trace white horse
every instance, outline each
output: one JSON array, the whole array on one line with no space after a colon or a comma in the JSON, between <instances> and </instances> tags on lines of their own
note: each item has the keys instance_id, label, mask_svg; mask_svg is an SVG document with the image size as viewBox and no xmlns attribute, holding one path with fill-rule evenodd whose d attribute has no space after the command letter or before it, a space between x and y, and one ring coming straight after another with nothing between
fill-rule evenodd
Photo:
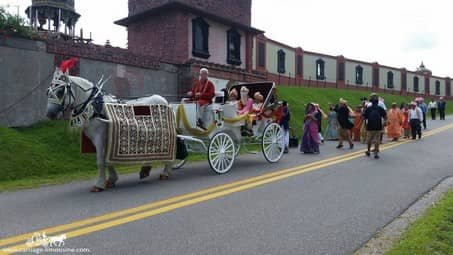
<instances>
[{"instance_id":1,"label":"white horse","mask_svg":"<svg viewBox=\"0 0 453 255\"><path fill-rule=\"evenodd\" d=\"M119 103L120 101L113 96L103 94L102 87L106 81L102 82L102 77L96 86L89 81L80 77L71 76L57 68L53 75L53 79L50 86L47 91L48 96L47 111L47 117L52 120L56 119L64 112L68 110L71 112L71 124L82 127L82 131L92 142L96 149L96 156L99 175L97 180L90 192L100 192L107 188L113 188L118 179L118 176L113 165L106 165L105 158L105 151L107 143L107 125L106 120L101 117L106 115L103 107L103 103ZM152 96L123 102L120 103L139 105L148 105L153 104L168 105L167 100L159 95ZM164 170L160 177L162 179L167 179L171 173L172 163L166 163ZM148 177L152 166L147 165L142 167L140 174L140 179ZM100 110L101 114L97 114L93 102L97 99L101 99ZM105 169L107 166L109 174L108 180L106 177Z\"/></svg>"}]
</instances>

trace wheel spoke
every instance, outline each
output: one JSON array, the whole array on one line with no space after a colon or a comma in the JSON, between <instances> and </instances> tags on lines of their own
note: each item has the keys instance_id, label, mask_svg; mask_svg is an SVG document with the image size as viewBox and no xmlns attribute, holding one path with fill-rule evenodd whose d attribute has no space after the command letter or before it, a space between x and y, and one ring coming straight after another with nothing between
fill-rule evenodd
<instances>
[{"instance_id":1,"label":"wheel spoke","mask_svg":"<svg viewBox=\"0 0 453 255\"><path fill-rule=\"evenodd\" d=\"M218 158L214 159L216 160L211 160L212 164L215 169L219 168L218 167L217 164L218 166Z\"/></svg>"},{"instance_id":2,"label":"wheel spoke","mask_svg":"<svg viewBox=\"0 0 453 255\"><path fill-rule=\"evenodd\" d=\"M272 145L271 150L271 160L274 160L275 158L275 152L276 154L275 149L275 145Z\"/></svg>"},{"instance_id":3,"label":"wheel spoke","mask_svg":"<svg viewBox=\"0 0 453 255\"><path fill-rule=\"evenodd\" d=\"M218 158L222 155L218 154L216 156L212 158L212 161L217 160L218 160Z\"/></svg>"},{"instance_id":4,"label":"wheel spoke","mask_svg":"<svg viewBox=\"0 0 453 255\"><path fill-rule=\"evenodd\" d=\"M225 146L224 150L229 150L232 146L234 149L234 144L227 144L229 145Z\"/></svg>"},{"instance_id":5,"label":"wheel spoke","mask_svg":"<svg viewBox=\"0 0 453 255\"><path fill-rule=\"evenodd\" d=\"M221 169L218 169L222 171L225 169L225 159L226 158L222 157L221 164Z\"/></svg>"},{"instance_id":6,"label":"wheel spoke","mask_svg":"<svg viewBox=\"0 0 453 255\"><path fill-rule=\"evenodd\" d=\"M225 143L225 141L226 137L224 136L222 136L220 137L221 141L220 143L221 147L224 147Z\"/></svg>"}]
</instances>

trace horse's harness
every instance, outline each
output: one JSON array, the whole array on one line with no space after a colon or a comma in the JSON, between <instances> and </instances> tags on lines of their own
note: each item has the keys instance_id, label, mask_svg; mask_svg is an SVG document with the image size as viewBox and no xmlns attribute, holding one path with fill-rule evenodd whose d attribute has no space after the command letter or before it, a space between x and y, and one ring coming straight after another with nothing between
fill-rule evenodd
<instances>
[{"instance_id":1,"label":"horse's harness","mask_svg":"<svg viewBox=\"0 0 453 255\"><path fill-rule=\"evenodd\" d=\"M71 85L73 84L77 86L85 92L91 90L90 96L83 102L75 106L73 106L73 110L71 114L71 119L70 123L72 127L77 126L82 126L90 119L97 116L103 117L102 111L103 103L103 96L99 88L95 86L89 89L85 89L79 85L73 82L67 78L63 76L65 78L63 79L54 78L51 87L48 88L47 93L49 98L49 102L60 106L60 111L63 112L67 111L71 106L71 104L75 101L75 97ZM63 95L60 97L57 96L57 91L63 87Z\"/></svg>"}]
</instances>

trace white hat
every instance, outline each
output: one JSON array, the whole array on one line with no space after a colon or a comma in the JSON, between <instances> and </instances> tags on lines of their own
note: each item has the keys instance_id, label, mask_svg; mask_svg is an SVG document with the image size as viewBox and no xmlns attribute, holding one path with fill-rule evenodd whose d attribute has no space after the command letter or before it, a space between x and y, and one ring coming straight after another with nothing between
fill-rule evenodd
<instances>
[{"instance_id":1,"label":"white hat","mask_svg":"<svg viewBox=\"0 0 453 255\"><path fill-rule=\"evenodd\" d=\"M243 86L242 86L240 90L240 92L247 92L248 94L249 90L247 87Z\"/></svg>"}]
</instances>

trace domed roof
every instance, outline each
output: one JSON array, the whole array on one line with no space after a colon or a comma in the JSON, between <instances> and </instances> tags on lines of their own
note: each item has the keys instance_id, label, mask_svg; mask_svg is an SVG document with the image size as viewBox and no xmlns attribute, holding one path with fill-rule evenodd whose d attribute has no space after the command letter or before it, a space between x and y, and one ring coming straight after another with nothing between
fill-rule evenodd
<instances>
[{"instance_id":1,"label":"domed roof","mask_svg":"<svg viewBox=\"0 0 453 255\"><path fill-rule=\"evenodd\" d=\"M422 61L420 66L417 68L417 72L419 72L423 73L427 72L431 73L431 70L426 68L423 62L424 61Z\"/></svg>"},{"instance_id":2,"label":"domed roof","mask_svg":"<svg viewBox=\"0 0 453 255\"><path fill-rule=\"evenodd\" d=\"M45 6L68 10L74 12L75 12L74 4L74 0L32 0L32 6L35 7Z\"/></svg>"}]
</instances>

